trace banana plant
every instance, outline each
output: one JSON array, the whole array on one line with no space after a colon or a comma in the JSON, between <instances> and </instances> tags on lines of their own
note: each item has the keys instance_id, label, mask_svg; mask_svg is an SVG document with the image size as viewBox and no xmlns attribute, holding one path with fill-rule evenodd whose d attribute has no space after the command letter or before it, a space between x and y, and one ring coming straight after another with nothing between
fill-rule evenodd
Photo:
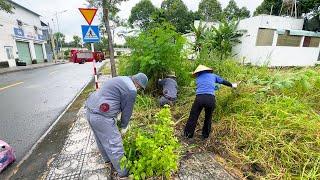
<instances>
[{"instance_id":1,"label":"banana plant","mask_svg":"<svg viewBox=\"0 0 320 180\"><path fill-rule=\"evenodd\" d=\"M219 56L220 60L222 60L227 57L231 55L232 51L232 47L242 42L238 39L247 31L243 30L239 30L237 29L239 22L240 21L233 21L229 22L226 20L222 20L219 26L217 27L211 27L209 31L206 33L205 38L205 44L207 48L215 53Z\"/></svg>"}]
</instances>

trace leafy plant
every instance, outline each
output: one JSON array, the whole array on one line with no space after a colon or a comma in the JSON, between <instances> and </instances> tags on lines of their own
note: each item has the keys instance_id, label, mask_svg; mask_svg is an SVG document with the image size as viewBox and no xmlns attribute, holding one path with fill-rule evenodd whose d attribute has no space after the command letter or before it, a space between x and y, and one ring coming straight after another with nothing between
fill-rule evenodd
<instances>
[{"instance_id":1,"label":"leafy plant","mask_svg":"<svg viewBox=\"0 0 320 180\"><path fill-rule=\"evenodd\" d=\"M122 167L126 167L135 179L145 179L149 177L164 177L169 178L173 172L177 170L178 166L179 154L179 144L177 138L174 137L174 131L173 122L171 116L170 110L168 106L167 106L150 119L151 123L143 127L133 127L130 132L126 136L124 140L125 153L125 157L121 160Z\"/></svg>"},{"instance_id":2,"label":"leafy plant","mask_svg":"<svg viewBox=\"0 0 320 180\"><path fill-rule=\"evenodd\" d=\"M219 56L220 60L222 60L227 57L231 55L232 49L233 46L241 42L239 39L243 34L245 31L241 30L237 30L238 25L240 21L235 21L227 22L226 20L222 20L222 21L219 26L220 27L212 27L206 34L206 45L209 51L214 51Z\"/></svg>"},{"instance_id":3,"label":"leafy plant","mask_svg":"<svg viewBox=\"0 0 320 180\"><path fill-rule=\"evenodd\" d=\"M203 44L203 43L205 39L205 35L204 37L207 28L206 25L205 26L201 20L199 24L197 27L196 27L193 22L191 25L192 30L192 34L193 32L195 37L195 42L191 44L193 44L193 51L197 53L199 53L201 51Z\"/></svg>"},{"instance_id":4,"label":"leafy plant","mask_svg":"<svg viewBox=\"0 0 320 180\"><path fill-rule=\"evenodd\" d=\"M120 62L120 66L121 74L128 74L126 75L134 74L138 72L143 72L149 77L150 81L148 88L152 90L155 89L157 80L163 77L171 71L175 71L179 81L188 75L184 68L185 61L183 57L182 49L185 42L185 40L179 33L175 32L174 27L167 23L163 23L155 27L143 32L137 37L129 38L127 43L132 50L131 56L123 59Z\"/></svg>"}]
</instances>

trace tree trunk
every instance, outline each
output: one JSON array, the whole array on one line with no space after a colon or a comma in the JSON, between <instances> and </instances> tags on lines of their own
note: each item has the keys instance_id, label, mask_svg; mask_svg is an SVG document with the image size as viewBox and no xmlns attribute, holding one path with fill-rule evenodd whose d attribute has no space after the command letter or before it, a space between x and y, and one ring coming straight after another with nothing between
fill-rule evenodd
<instances>
[{"instance_id":1,"label":"tree trunk","mask_svg":"<svg viewBox=\"0 0 320 180\"><path fill-rule=\"evenodd\" d=\"M105 7L107 7L107 0L103 0L103 3L102 8L103 6L104 22L105 24L108 37L109 49L110 57L110 61L112 77L116 77L117 75L114 56L113 42L112 38L113 38L111 33L109 21L109 10Z\"/></svg>"}]
</instances>

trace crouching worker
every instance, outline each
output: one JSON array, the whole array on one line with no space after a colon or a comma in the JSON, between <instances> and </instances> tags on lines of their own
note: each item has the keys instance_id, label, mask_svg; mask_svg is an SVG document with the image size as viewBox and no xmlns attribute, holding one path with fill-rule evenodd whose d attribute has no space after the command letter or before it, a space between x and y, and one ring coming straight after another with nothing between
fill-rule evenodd
<instances>
[{"instance_id":1,"label":"crouching worker","mask_svg":"<svg viewBox=\"0 0 320 180\"><path fill-rule=\"evenodd\" d=\"M135 101L137 94L137 90L141 89L145 89L149 78L143 73L139 73L130 77L126 76L121 76L112 78L106 81L99 90L90 95L86 102L87 114L87 118L95 137L99 150L102 155L105 162L107 163L111 163L116 171L116 176L120 178L128 176L128 170L120 168L120 161L124 155L124 150L121 135L125 134L128 128L129 121L131 117ZM116 119L117 115L121 112L121 130L118 129Z\"/></svg>"},{"instance_id":2,"label":"crouching worker","mask_svg":"<svg viewBox=\"0 0 320 180\"><path fill-rule=\"evenodd\" d=\"M165 79L159 79L158 84L162 89L162 93L163 93L159 100L159 102L160 106L169 105L173 105L175 102L177 98L177 91L178 85L177 85L175 73L172 73L168 75L167 76Z\"/></svg>"},{"instance_id":3,"label":"crouching worker","mask_svg":"<svg viewBox=\"0 0 320 180\"><path fill-rule=\"evenodd\" d=\"M204 124L202 130L202 138L204 139L208 138L211 131L211 124L213 112L215 108L215 89L216 91L215 83L222 84L234 88L238 87L236 83L232 84L217 75L212 73L214 71L210 68L202 65L199 65L195 71L193 72L193 76L196 77L196 97L193 104L187 123L184 130L184 135L188 138L192 138L197 124L198 118L203 108L204 108L205 112L205 117Z\"/></svg>"}]
</instances>

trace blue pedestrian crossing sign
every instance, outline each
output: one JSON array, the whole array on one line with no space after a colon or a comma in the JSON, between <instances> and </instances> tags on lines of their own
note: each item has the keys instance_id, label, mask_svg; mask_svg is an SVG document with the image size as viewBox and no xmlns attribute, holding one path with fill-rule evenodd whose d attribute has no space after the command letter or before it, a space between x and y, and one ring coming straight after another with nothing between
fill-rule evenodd
<instances>
[{"instance_id":1,"label":"blue pedestrian crossing sign","mask_svg":"<svg viewBox=\"0 0 320 180\"><path fill-rule=\"evenodd\" d=\"M81 28L82 26L82 32L83 42L90 43L99 42L100 40L99 27L97 26L82 25Z\"/></svg>"}]
</instances>

